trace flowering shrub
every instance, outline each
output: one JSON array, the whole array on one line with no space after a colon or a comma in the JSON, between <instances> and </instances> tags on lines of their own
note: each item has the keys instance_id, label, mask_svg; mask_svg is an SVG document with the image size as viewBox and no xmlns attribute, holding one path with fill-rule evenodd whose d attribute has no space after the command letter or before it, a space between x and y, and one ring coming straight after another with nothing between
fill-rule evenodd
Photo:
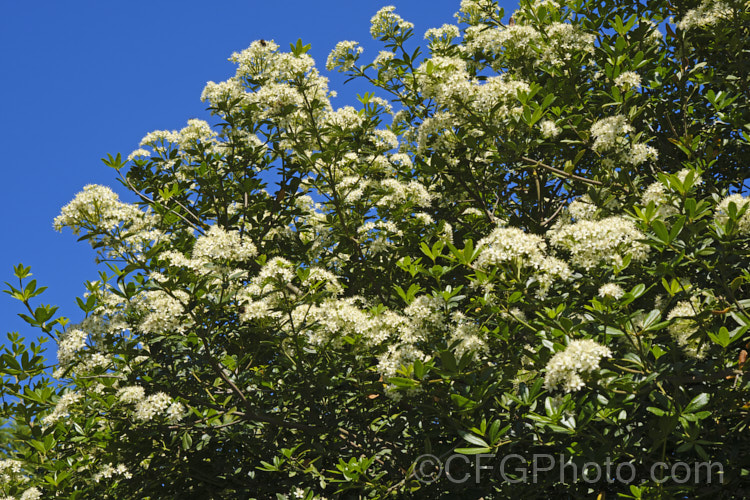
<instances>
[{"instance_id":1,"label":"flowering shrub","mask_svg":"<svg viewBox=\"0 0 750 500\"><path fill-rule=\"evenodd\" d=\"M588 498L740 498L747 492L750 398L746 361L750 343L750 253L748 65L750 6L745 0L667 2L524 0L509 19L493 0L462 0L455 24L427 30L425 53L414 38L414 25L386 6L373 17L370 34L384 46L372 59L354 40L338 43L325 66L373 85L357 107L334 108L327 82L300 41L285 53L272 41L258 41L231 57L238 70L227 82L209 82L202 95L215 121L191 120L183 130L150 132L130 155L105 159L139 201L126 204L106 186L86 186L54 221L90 243L107 267L78 300L83 316L75 325L36 298L44 291L21 264L6 291L28 308L23 317L44 336L31 344L14 333L1 356L5 457L0 463L0 493L6 498ZM574 464L629 463L637 476L628 481L543 474L525 478L514 470L457 483L444 475L427 476L416 460L427 453L443 459L454 454L516 456L530 465L533 454L564 455ZM649 475L655 464L678 462L720 463L721 475L689 483Z\"/></svg>"}]
</instances>

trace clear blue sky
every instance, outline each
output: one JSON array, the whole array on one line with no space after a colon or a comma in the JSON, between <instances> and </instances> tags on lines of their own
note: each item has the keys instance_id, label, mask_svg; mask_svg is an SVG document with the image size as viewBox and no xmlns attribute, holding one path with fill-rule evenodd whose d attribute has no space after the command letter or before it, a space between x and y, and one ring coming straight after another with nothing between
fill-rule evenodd
<instances>
[{"instance_id":1,"label":"clear blue sky","mask_svg":"<svg viewBox=\"0 0 750 500\"><path fill-rule=\"evenodd\" d=\"M52 220L86 183L106 184L124 196L113 172L99 161L108 153L128 155L147 132L158 129L179 129L193 116L208 119L199 96L207 80L221 81L233 75L234 66L226 60L232 52L244 49L255 39L273 39L284 49L299 38L312 45L311 54L323 71L328 52L341 40L358 40L366 49L362 60L372 59L379 49L369 36L369 19L381 6L393 4L403 18L414 23L418 39L429 28L452 22L460 0L396 0L386 1L316 0L258 1L254 0L180 1L139 0L121 1L42 0L38 1L2 0L0 20L0 66L4 75L0 81L0 94L5 96L0 119L0 145L2 152L0 193L5 215L0 220L0 282L13 281L12 266L20 262L30 266L40 285L50 286L41 300L60 306L63 313L77 323L81 318L74 299L84 291L83 281L98 278L94 251L66 230L61 234L52 230ZM0 337L10 330L36 336L16 315L22 305L4 293L0 297ZM340 92L333 106L352 104L354 87L344 87L342 77L325 72L331 79L331 88ZM505 2L507 14L518 4L514 0Z\"/></svg>"}]
</instances>

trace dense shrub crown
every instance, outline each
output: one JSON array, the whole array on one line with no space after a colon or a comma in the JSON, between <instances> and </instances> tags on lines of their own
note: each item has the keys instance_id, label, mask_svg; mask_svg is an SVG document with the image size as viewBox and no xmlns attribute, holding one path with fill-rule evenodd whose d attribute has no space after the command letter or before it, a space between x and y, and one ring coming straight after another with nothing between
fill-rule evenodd
<instances>
[{"instance_id":1,"label":"dense shrub crown","mask_svg":"<svg viewBox=\"0 0 750 500\"><path fill-rule=\"evenodd\" d=\"M750 206L748 202L750 5L744 1L523 0L509 17L492 0L462 0L454 23L414 36L414 26L389 6L373 15L370 33L383 47L372 56L355 41L342 41L331 51L325 66L372 85L356 106L333 107L335 93L300 40L285 53L275 41L259 40L229 58L238 67L233 78L207 84L200 97L212 113L212 121L190 120L183 130L150 132L124 161L119 154L104 160L138 201L126 204L109 187L86 185L53 222L90 242L105 268L78 301L82 314L73 324L36 300L42 290L21 265L7 291L26 306L25 319L55 341L57 356L13 333L2 357L4 460L0 462L0 496L7 498L605 498L741 498L747 491L750 388L745 372L750 340ZM556 472L523 478L518 470L484 475L470 469L469 482L429 476L414 461L428 453L443 461L456 454L481 456L497 469L505 455L532 466L535 453L564 458L574 464L627 463L637 475L631 480L563 478ZM649 475L657 463L718 464L722 474L685 482Z\"/></svg>"}]
</instances>

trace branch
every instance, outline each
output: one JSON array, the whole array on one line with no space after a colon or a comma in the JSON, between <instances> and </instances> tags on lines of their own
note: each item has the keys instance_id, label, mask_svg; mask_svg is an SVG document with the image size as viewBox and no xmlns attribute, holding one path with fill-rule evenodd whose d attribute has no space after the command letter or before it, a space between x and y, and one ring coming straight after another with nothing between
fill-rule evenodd
<instances>
[{"instance_id":1,"label":"branch","mask_svg":"<svg viewBox=\"0 0 750 500\"><path fill-rule=\"evenodd\" d=\"M561 204L552 215L551 215L542 222L541 226L544 227L546 226L554 220L566 206L567 205Z\"/></svg>"},{"instance_id":2,"label":"branch","mask_svg":"<svg viewBox=\"0 0 750 500\"><path fill-rule=\"evenodd\" d=\"M147 196L134 187L127 177L128 176L119 176L125 181L132 191L136 193L139 197L148 203L152 205L158 204L152 199ZM185 222L195 229L200 233L204 233L204 231L201 227L197 226L182 215L170 207L166 207L169 211L176 215ZM193 217L200 223L200 219L178 201L174 200L180 207Z\"/></svg>"},{"instance_id":3,"label":"branch","mask_svg":"<svg viewBox=\"0 0 750 500\"><path fill-rule=\"evenodd\" d=\"M557 174L567 178L577 180L587 184L599 186L603 186L603 183L599 181L589 179L570 173L564 171L543 163L537 160L522 156L521 159L527 162L534 164L534 166L538 166Z\"/></svg>"},{"instance_id":4,"label":"branch","mask_svg":"<svg viewBox=\"0 0 750 500\"><path fill-rule=\"evenodd\" d=\"M211 354L207 339L200 330L197 333L203 344L206 352L205 356L216 374L229 386L231 390L241 401L245 409L244 418L248 420L254 420L269 423L281 427L305 430L315 429L316 427L310 425L287 421L281 418L265 414L257 413L253 410L252 405L243 392L228 376Z\"/></svg>"}]
</instances>

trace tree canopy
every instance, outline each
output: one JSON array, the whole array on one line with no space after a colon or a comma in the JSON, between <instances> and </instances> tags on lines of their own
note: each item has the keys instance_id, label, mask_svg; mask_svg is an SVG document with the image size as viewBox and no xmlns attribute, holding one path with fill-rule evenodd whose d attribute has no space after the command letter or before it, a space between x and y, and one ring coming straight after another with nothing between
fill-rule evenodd
<instances>
[{"instance_id":1,"label":"tree canopy","mask_svg":"<svg viewBox=\"0 0 750 500\"><path fill-rule=\"evenodd\" d=\"M750 489L750 378L745 375L750 339L750 162L750 3L744 0L524 0L510 17L492 0L462 0L456 22L426 31L424 48L411 23L386 6L373 16L370 34L383 48L373 59L355 41L340 41L325 64L370 87L355 106L333 108L328 83L300 40L285 53L275 41L258 40L229 59L237 65L235 77L205 86L202 96L213 121L190 120L181 131L151 131L126 159L118 153L103 160L139 202L126 204L108 186L86 185L53 222L92 244L103 267L97 279L87 281L75 324L44 303L29 267L18 265L6 291L25 306L24 320L41 331L34 342L12 332L0 358L3 401L0 493L6 498L305 498L743 498Z\"/></svg>"}]
</instances>

